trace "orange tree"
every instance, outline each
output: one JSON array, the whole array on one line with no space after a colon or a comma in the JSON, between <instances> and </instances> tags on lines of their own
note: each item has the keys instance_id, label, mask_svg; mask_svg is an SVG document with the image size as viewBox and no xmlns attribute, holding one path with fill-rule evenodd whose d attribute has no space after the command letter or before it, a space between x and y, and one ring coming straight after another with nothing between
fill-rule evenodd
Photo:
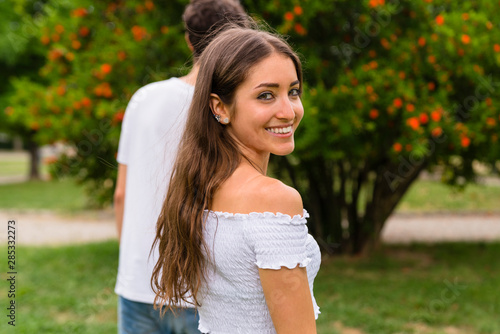
<instances>
[{"instance_id":1,"label":"orange tree","mask_svg":"<svg viewBox=\"0 0 500 334\"><path fill-rule=\"evenodd\" d=\"M293 155L274 161L275 172L293 183L303 194L306 208L311 212L311 230L326 250L359 253L377 244L383 225L409 187L423 169L443 166L445 182L462 185L474 178L473 160L493 165L500 156L498 140L500 40L497 18L500 13L499 2L482 0L472 2L379 0L278 0L242 0L249 12L263 18L280 32L289 35L291 44L303 55L306 81L303 99L306 115L296 137L297 147ZM21 77L11 81L15 91L6 110L7 122L17 122L36 131L39 143L63 140L74 149L55 163L56 175L72 174L86 184L97 202L103 203L111 199L116 171L115 157L123 111L132 93L143 84L175 75L190 55L183 39L181 13L187 1L121 1L49 0L42 5L43 18L38 25L37 42L44 48L46 64L39 72L39 84Z\"/></svg>"},{"instance_id":2,"label":"orange tree","mask_svg":"<svg viewBox=\"0 0 500 334\"><path fill-rule=\"evenodd\" d=\"M36 11L33 7L28 7L18 6L16 1L13 3L5 1L0 1L0 70L3 78L22 75L32 81L40 81L36 71L44 64L43 50L41 45L37 45L34 34L33 20L29 20L23 21L23 18L33 17ZM34 130L26 126L21 122L12 122L12 119L8 116L10 109L5 109L8 104L8 96L13 92L13 88L8 79L0 81L0 110L6 110L6 113L0 113L0 131L5 132L13 136L20 136L24 141L24 145L30 153L31 157L31 167L29 170L29 177L33 179L39 178L38 157L38 147Z\"/></svg>"},{"instance_id":3,"label":"orange tree","mask_svg":"<svg viewBox=\"0 0 500 334\"><path fill-rule=\"evenodd\" d=\"M294 155L276 161L278 172L286 171L291 180L304 196L305 205L311 212L311 229L326 250L359 253L377 245L382 227L407 190L423 169L440 165L444 170L443 179L450 184L462 185L474 179L473 161L494 165L500 157L499 134L500 61L499 2L490 0L468 2L421 0L410 1L382 0L345 1L341 0L269 1L245 1L252 12L258 12L282 33L291 35L291 41L304 57L307 88L304 92L305 118L296 136L297 146Z\"/></svg>"},{"instance_id":4,"label":"orange tree","mask_svg":"<svg viewBox=\"0 0 500 334\"><path fill-rule=\"evenodd\" d=\"M188 1L155 2L151 1L124 1L52 0L44 3L32 1L19 1L19 5L27 7L39 6L37 12L27 14L18 24L25 29L30 24L37 28L30 30L29 36L36 39L32 42L43 49L45 64L38 72L38 82L24 76L15 76L10 80L15 92L9 96L9 105L5 108L6 122L33 132L38 143L43 144L61 141L69 146L68 152L52 165L52 174L56 177L71 175L86 186L93 204L102 205L110 202L116 174L116 154L121 123L126 105L134 92L142 85L178 74L190 53L184 41L181 17L184 7Z\"/></svg>"}]
</instances>

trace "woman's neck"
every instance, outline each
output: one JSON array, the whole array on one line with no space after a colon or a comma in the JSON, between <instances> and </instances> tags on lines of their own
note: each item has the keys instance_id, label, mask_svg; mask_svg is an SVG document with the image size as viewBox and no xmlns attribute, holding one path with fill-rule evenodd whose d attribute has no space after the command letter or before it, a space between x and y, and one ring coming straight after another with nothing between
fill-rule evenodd
<instances>
[{"instance_id":1,"label":"woman's neck","mask_svg":"<svg viewBox=\"0 0 500 334\"><path fill-rule=\"evenodd\" d=\"M199 70L199 65L195 64L191 70L188 74L179 79L193 86L195 86L196 81Z\"/></svg>"},{"instance_id":2,"label":"woman's neck","mask_svg":"<svg viewBox=\"0 0 500 334\"><path fill-rule=\"evenodd\" d=\"M240 166L244 165L250 167L254 169L261 174L265 176L267 175L267 171L269 159L264 159L258 162L255 161L251 159L244 156L241 161Z\"/></svg>"}]
</instances>

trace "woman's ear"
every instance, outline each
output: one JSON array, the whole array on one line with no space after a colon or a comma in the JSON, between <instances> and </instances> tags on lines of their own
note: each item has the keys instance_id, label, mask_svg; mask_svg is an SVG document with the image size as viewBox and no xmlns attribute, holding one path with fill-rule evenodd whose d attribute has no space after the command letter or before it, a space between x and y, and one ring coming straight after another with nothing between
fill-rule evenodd
<instances>
[{"instance_id":1,"label":"woman's ear","mask_svg":"<svg viewBox=\"0 0 500 334\"><path fill-rule=\"evenodd\" d=\"M212 93L210 96L210 107L214 116L220 123L225 124L229 124L230 120L230 118L229 107L225 104L224 103L217 94Z\"/></svg>"},{"instance_id":2,"label":"woman's ear","mask_svg":"<svg viewBox=\"0 0 500 334\"><path fill-rule=\"evenodd\" d=\"M185 42L186 40L187 45L191 52L194 52L194 47L192 45L191 41L190 41L188 33L186 32L184 36L185 38Z\"/></svg>"}]
</instances>

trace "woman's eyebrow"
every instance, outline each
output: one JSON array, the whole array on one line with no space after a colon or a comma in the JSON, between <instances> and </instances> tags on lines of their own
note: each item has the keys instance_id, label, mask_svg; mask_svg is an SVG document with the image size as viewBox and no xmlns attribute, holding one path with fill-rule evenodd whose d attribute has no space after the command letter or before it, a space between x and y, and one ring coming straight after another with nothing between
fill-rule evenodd
<instances>
[{"instance_id":1,"label":"woman's eyebrow","mask_svg":"<svg viewBox=\"0 0 500 334\"><path fill-rule=\"evenodd\" d=\"M263 87L269 87L278 88L281 86L277 83L266 83L266 82L258 85L253 89L255 89ZM296 85L300 83L300 82L298 79L290 84L290 87Z\"/></svg>"},{"instance_id":2,"label":"woman's eyebrow","mask_svg":"<svg viewBox=\"0 0 500 334\"><path fill-rule=\"evenodd\" d=\"M271 87L275 88L273 87L279 88L279 84L277 83L262 83L258 85L253 89L255 89L263 87Z\"/></svg>"}]
</instances>

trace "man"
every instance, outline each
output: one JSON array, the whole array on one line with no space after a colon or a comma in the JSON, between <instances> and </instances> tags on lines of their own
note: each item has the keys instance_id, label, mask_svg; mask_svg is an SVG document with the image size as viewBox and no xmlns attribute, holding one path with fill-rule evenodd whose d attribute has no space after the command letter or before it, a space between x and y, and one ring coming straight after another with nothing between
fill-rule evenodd
<instances>
[{"instance_id":1,"label":"man","mask_svg":"<svg viewBox=\"0 0 500 334\"><path fill-rule=\"evenodd\" d=\"M150 282L153 268L158 258L157 251L150 252L154 240L156 224L168 185L172 167L193 93L198 71L197 59L213 36L213 31L228 21L235 22L241 25L247 25L247 15L237 0L191 0L184 12L183 18L186 29L186 41L193 54L194 64L192 69L186 76L149 84L136 91L127 108L123 122L117 159L119 163L117 182L114 198L115 211L120 247L119 267L115 291L119 296L118 315L119 333L198 333L198 318L192 305L179 305L183 308L176 312L175 316L168 309L164 316L160 318L160 310L154 310L154 295Z\"/></svg>"}]
</instances>

